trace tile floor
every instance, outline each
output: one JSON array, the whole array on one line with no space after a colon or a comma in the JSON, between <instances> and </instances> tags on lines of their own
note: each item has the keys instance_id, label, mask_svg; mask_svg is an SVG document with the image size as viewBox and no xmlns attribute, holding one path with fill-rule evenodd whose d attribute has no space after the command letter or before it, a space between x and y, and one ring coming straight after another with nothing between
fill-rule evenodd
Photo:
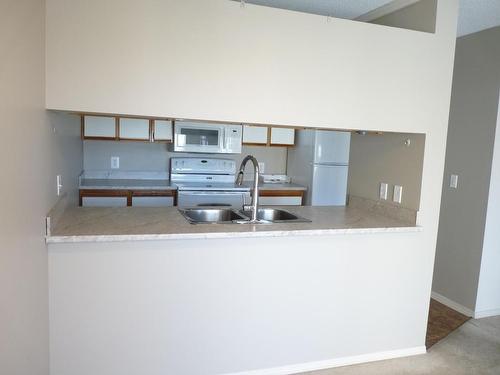
<instances>
[{"instance_id":1,"label":"tile floor","mask_svg":"<svg viewBox=\"0 0 500 375\"><path fill-rule=\"evenodd\" d=\"M426 348L428 349L433 345L445 337L466 322L470 318L448 307L433 299L431 299L430 304L426 343Z\"/></svg>"}]
</instances>

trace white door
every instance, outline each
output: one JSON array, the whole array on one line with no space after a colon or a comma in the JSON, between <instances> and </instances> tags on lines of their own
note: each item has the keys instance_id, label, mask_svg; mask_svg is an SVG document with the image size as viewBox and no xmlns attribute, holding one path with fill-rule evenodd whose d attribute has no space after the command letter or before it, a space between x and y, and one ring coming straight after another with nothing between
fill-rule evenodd
<instances>
[{"instance_id":1,"label":"white door","mask_svg":"<svg viewBox=\"0 0 500 375\"><path fill-rule=\"evenodd\" d=\"M173 197L156 197L152 196L150 197L142 196L140 197L132 197L132 206L139 207L168 207L173 206L174 201Z\"/></svg>"},{"instance_id":2,"label":"white door","mask_svg":"<svg viewBox=\"0 0 500 375\"><path fill-rule=\"evenodd\" d=\"M150 137L149 120L145 119L120 118L119 135L119 139L140 140L148 141Z\"/></svg>"},{"instance_id":3,"label":"white door","mask_svg":"<svg viewBox=\"0 0 500 375\"><path fill-rule=\"evenodd\" d=\"M114 117L87 116L84 116L84 137L93 138L107 138L114 139L116 136L116 121Z\"/></svg>"},{"instance_id":4,"label":"white door","mask_svg":"<svg viewBox=\"0 0 500 375\"><path fill-rule=\"evenodd\" d=\"M82 197L82 206L85 207L127 207L127 197Z\"/></svg>"},{"instance_id":5,"label":"white door","mask_svg":"<svg viewBox=\"0 0 500 375\"><path fill-rule=\"evenodd\" d=\"M291 128L271 128L271 135L270 144L275 145L294 145L295 141L295 129Z\"/></svg>"},{"instance_id":6,"label":"white door","mask_svg":"<svg viewBox=\"0 0 500 375\"><path fill-rule=\"evenodd\" d=\"M349 157L351 133L350 132L328 131L323 131L317 130L315 136L315 146L314 163L331 163L348 165L349 161Z\"/></svg>"},{"instance_id":7,"label":"white door","mask_svg":"<svg viewBox=\"0 0 500 375\"><path fill-rule=\"evenodd\" d=\"M266 145L268 140L268 127L245 125L243 129L243 143L250 144L261 144Z\"/></svg>"},{"instance_id":8,"label":"white door","mask_svg":"<svg viewBox=\"0 0 500 375\"><path fill-rule=\"evenodd\" d=\"M154 123L154 141L171 141L173 140L172 131L172 122L169 120L155 120Z\"/></svg>"},{"instance_id":9,"label":"white door","mask_svg":"<svg viewBox=\"0 0 500 375\"><path fill-rule=\"evenodd\" d=\"M348 166L318 165L314 165L313 171L312 200L311 204L314 206L346 206L347 191Z\"/></svg>"}]
</instances>

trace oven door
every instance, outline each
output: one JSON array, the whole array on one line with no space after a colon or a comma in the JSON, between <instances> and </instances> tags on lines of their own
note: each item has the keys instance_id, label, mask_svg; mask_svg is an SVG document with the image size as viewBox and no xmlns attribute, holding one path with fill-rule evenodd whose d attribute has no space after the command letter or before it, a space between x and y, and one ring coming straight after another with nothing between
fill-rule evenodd
<instances>
[{"instance_id":1,"label":"oven door","mask_svg":"<svg viewBox=\"0 0 500 375\"><path fill-rule=\"evenodd\" d=\"M217 153L220 153L224 151L224 129L222 125L180 121L175 123L174 151L183 152Z\"/></svg>"},{"instance_id":2,"label":"oven door","mask_svg":"<svg viewBox=\"0 0 500 375\"><path fill-rule=\"evenodd\" d=\"M217 207L224 207L240 209L250 201L250 192L234 191L235 192L227 191L178 191L178 206L183 208L190 207L198 207L202 206Z\"/></svg>"}]
</instances>

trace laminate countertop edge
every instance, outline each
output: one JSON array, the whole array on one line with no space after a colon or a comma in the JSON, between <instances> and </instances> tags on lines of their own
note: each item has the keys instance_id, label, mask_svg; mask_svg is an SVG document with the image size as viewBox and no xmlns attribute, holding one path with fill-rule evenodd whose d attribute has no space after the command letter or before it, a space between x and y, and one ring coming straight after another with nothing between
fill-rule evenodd
<instances>
[{"instance_id":1,"label":"laminate countertop edge","mask_svg":"<svg viewBox=\"0 0 500 375\"><path fill-rule=\"evenodd\" d=\"M239 238L251 238L301 236L338 235L361 234L394 233L415 233L424 231L422 226L409 226L407 227L373 228L353 228L329 229L291 230L278 231L280 230L252 232L223 232L201 233L152 234L111 235L94 235L54 236L46 236L46 240L47 244L66 243L110 242L143 241L174 240L216 239Z\"/></svg>"}]
</instances>

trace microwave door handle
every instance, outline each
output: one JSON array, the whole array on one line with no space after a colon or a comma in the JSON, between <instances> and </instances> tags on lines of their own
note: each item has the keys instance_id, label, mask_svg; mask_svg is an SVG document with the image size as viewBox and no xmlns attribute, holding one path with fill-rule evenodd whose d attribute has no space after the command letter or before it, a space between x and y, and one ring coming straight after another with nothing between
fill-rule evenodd
<instances>
[{"instance_id":1,"label":"microwave door handle","mask_svg":"<svg viewBox=\"0 0 500 375\"><path fill-rule=\"evenodd\" d=\"M225 151L227 147L226 142L226 127L224 127L226 126L222 127L222 142L223 148Z\"/></svg>"}]
</instances>

